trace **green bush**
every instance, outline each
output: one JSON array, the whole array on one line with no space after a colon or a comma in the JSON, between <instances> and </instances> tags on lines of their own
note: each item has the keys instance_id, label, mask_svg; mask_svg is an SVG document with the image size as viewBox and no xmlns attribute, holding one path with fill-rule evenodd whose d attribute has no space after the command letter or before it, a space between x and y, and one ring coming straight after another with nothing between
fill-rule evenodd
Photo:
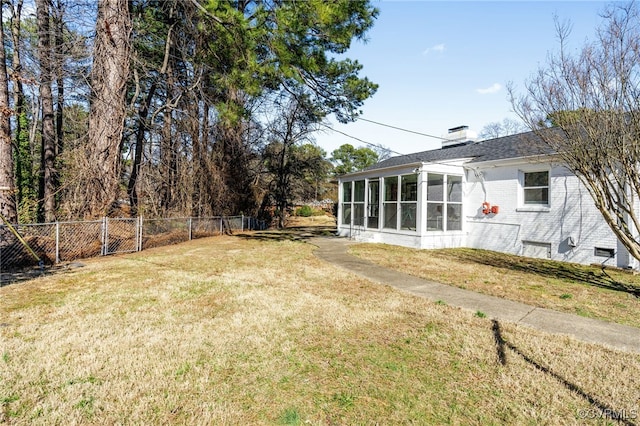
<instances>
[{"instance_id":1,"label":"green bush","mask_svg":"<svg viewBox=\"0 0 640 426\"><path fill-rule=\"evenodd\" d=\"M296 216L309 217L313 215L314 215L314 211L312 207L308 205L304 205L296 209Z\"/></svg>"}]
</instances>

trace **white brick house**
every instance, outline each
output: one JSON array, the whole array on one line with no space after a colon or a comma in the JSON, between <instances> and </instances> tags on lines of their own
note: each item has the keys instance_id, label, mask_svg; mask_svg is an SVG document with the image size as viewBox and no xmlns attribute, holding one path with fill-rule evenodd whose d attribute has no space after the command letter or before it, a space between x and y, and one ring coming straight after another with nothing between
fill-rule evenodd
<instances>
[{"instance_id":1,"label":"white brick house","mask_svg":"<svg viewBox=\"0 0 640 426\"><path fill-rule=\"evenodd\" d=\"M363 171L341 176L339 182L338 235L351 237L359 241L384 243L419 248L471 247L529 256L587 264L594 263L638 269L637 262L618 241L601 216L589 194L575 175L556 161L531 132L478 142L456 141L443 143L443 148L390 158Z\"/></svg>"}]
</instances>

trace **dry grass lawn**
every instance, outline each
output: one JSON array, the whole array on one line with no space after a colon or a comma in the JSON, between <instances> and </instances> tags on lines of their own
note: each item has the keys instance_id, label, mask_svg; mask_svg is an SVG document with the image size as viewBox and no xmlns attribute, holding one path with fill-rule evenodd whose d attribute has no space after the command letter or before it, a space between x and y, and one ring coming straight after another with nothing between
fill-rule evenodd
<instances>
[{"instance_id":1,"label":"dry grass lawn","mask_svg":"<svg viewBox=\"0 0 640 426\"><path fill-rule=\"evenodd\" d=\"M316 259L312 245L274 235L274 239L222 236L121 256L88 260L85 267L0 288L0 424L200 424L231 425L262 424L479 424L610 424L614 409L629 425L639 422L640 355L625 353L478 317L468 312L420 299L370 282Z\"/></svg>"},{"instance_id":2,"label":"dry grass lawn","mask_svg":"<svg viewBox=\"0 0 640 426\"><path fill-rule=\"evenodd\" d=\"M537 306L628 325L640 327L640 275L634 275L628 272L607 269L603 272L601 268L567 263L528 258L482 250L464 248L436 250L419 250L381 244L357 244L350 247L350 253L381 265L420 277L471 290Z\"/></svg>"}]
</instances>

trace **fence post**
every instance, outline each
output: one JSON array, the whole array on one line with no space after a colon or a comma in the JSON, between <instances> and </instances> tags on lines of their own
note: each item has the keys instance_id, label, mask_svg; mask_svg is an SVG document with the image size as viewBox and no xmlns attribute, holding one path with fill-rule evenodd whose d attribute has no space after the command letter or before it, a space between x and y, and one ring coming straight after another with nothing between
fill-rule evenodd
<instances>
[{"instance_id":1,"label":"fence post","mask_svg":"<svg viewBox=\"0 0 640 426\"><path fill-rule=\"evenodd\" d=\"M224 234L223 233L223 219L221 215L220 217L220 235Z\"/></svg>"},{"instance_id":2,"label":"fence post","mask_svg":"<svg viewBox=\"0 0 640 426\"><path fill-rule=\"evenodd\" d=\"M137 251L142 251L143 247L142 248L143 238L143 217L139 215L138 220L138 231L136 244L137 246Z\"/></svg>"},{"instance_id":3,"label":"fence post","mask_svg":"<svg viewBox=\"0 0 640 426\"><path fill-rule=\"evenodd\" d=\"M107 240L107 218L103 216L102 223L102 233L101 240L102 238L101 245L102 245L101 250L101 254L102 256L106 256L107 252L107 246L106 248Z\"/></svg>"},{"instance_id":4,"label":"fence post","mask_svg":"<svg viewBox=\"0 0 640 426\"><path fill-rule=\"evenodd\" d=\"M188 240L191 241L192 239L192 217L189 217L188 220Z\"/></svg>"},{"instance_id":5,"label":"fence post","mask_svg":"<svg viewBox=\"0 0 640 426\"><path fill-rule=\"evenodd\" d=\"M242 214L241 217L241 232L245 231L244 230L244 214Z\"/></svg>"},{"instance_id":6,"label":"fence post","mask_svg":"<svg viewBox=\"0 0 640 426\"><path fill-rule=\"evenodd\" d=\"M59 248L60 240L60 224L57 220L55 223L55 262L56 264L60 262L60 255L59 257L60 251L60 246Z\"/></svg>"}]
</instances>

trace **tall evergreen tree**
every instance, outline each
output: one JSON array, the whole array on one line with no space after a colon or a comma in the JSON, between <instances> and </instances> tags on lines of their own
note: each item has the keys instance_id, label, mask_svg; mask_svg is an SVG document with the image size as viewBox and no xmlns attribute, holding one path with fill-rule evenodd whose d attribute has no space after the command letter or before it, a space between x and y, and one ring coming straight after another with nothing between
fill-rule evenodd
<instances>
[{"instance_id":1,"label":"tall evergreen tree","mask_svg":"<svg viewBox=\"0 0 640 426\"><path fill-rule=\"evenodd\" d=\"M128 0L99 0L96 27L96 38L94 43L93 60L90 83L91 87L90 107L86 170L79 178L80 198L74 214L89 217L96 217L110 213L118 196L121 165L120 157L126 109L125 98L131 58L130 53L131 20Z\"/></svg>"},{"instance_id":2,"label":"tall evergreen tree","mask_svg":"<svg viewBox=\"0 0 640 426\"><path fill-rule=\"evenodd\" d=\"M0 51L0 213L5 221L12 223L16 223L17 219L17 211L14 192L15 186L13 168L13 154L11 133L9 117L12 111L10 107L9 100L8 77L6 63L5 49L3 47ZM4 46L4 26L0 24L0 46ZM4 4L0 4L0 22L4 22L3 17Z\"/></svg>"}]
</instances>

